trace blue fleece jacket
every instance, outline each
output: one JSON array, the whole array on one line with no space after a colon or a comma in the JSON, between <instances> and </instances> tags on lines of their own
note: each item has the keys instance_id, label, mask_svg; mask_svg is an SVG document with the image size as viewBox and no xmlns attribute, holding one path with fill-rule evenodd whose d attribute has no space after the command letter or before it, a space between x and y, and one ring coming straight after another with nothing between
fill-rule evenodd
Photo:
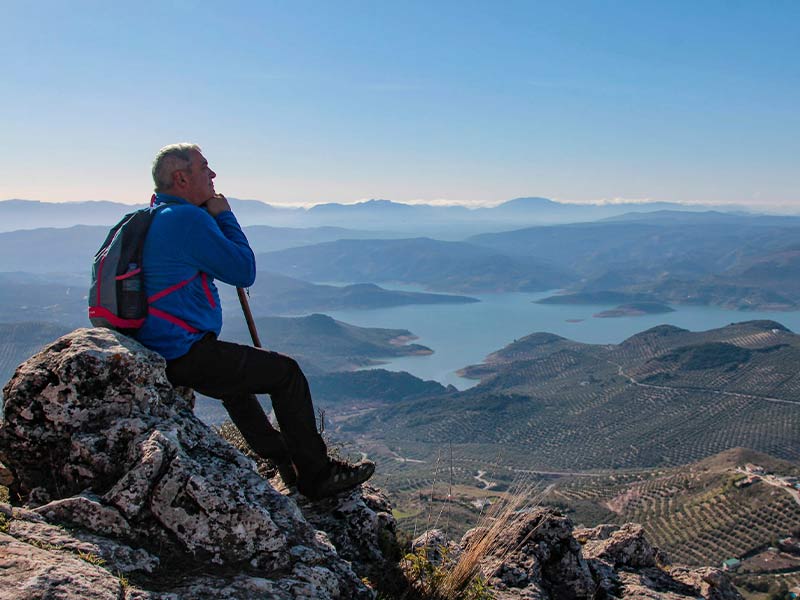
<instances>
[{"instance_id":1,"label":"blue fleece jacket","mask_svg":"<svg viewBox=\"0 0 800 600\"><path fill-rule=\"evenodd\" d=\"M209 332L219 335L222 324L222 314L218 291L214 283L215 279L237 287L249 287L254 283L256 270L254 254L233 213L226 210L213 218L205 209L193 205L181 198L160 193L156 197L155 206L161 207L156 213L147 236L143 251L144 284L146 293L151 302L148 317L136 337L141 343L170 360L175 359L187 353L192 344ZM170 287L174 290L163 295Z\"/></svg>"}]
</instances>

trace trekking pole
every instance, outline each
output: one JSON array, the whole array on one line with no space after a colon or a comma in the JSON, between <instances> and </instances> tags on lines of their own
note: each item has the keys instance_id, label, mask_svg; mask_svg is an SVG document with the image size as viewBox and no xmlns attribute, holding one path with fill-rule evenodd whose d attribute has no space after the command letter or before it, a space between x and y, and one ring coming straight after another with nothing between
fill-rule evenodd
<instances>
[{"instance_id":1,"label":"trekking pole","mask_svg":"<svg viewBox=\"0 0 800 600\"><path fill-rule=\"evenodd\" d=\"M239 299L247 324L254 346L258 348L262 348L261 344L253 317L251 312L247 295L245 290L240 287L236 287Z\"/></svg>"}]
</instances>

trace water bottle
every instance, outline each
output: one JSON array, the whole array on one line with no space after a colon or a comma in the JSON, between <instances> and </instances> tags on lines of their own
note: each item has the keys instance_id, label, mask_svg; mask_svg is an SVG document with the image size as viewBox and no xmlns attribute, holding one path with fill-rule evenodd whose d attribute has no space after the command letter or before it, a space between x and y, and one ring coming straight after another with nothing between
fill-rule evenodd
<instances>
[{"instance_id":1,"label":"water bottle","mask_svg":"<svg viewBox=\"0 0 800 600\"><path fill-rule=\"evenodd\" d=\"M142 292L142 275L141 271L131 274L139 269L137 263L130 263L124 278L120 280L120 292L118 296L119 304L119 317L126 319L137 319L144 317L144 300Z\"/></svg>"}]
</instances>

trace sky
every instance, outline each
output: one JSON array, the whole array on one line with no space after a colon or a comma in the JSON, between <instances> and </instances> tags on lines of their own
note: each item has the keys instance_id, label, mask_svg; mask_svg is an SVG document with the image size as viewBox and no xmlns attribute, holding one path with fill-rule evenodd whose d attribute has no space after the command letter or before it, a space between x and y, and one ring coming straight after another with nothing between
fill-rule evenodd
<instances>
[{"instance_id":1,"label":"sky","mask_svg":"<svg viewBox=\"0 0 800 600\"><path fill-rule=\"evenodd\" d=\"M348 1L111 2L2 0L0 31L0 199L20 198L48 201L109 200L140 204L152 194L151 160L161 146L178 141L198 142L217 175L216 188L228 196L297 205L382 198L396 201L492 205L517 197L538 196L569 202L661 201L800 208L800 2L793 0L486 1Z\"/></svg>"}]
</instances>

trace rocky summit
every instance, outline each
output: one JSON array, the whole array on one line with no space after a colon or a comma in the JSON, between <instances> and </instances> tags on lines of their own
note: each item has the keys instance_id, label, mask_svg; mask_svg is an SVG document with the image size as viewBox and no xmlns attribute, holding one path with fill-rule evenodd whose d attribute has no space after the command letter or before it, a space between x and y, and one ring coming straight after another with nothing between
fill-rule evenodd
<instances>
[{"instance_id":1,"label":"rocky summit","mask_svg":"<svg viewBox=\"0 0 800 600\"><path fill-rule=\"evenodd\" d=\"M0 477L9 490L11 504L0 504L0 600L57 598L134 600L255 599L356 599L376 597L369 585L399 571L395 525L388 499L381 491L367 485L316 504L278 490L257 472L254 463L194 416L192 391L173 388L166 379L163 359L125 336L105 329L80 329L62 337L20 366L4 390L4 419L0 429ZM666 559L650 546L638 525L575 530L567 518L548 508L519 512L504 530L502 543L489 546L479 559L479 570L497 599L624 598L679 598L740 599L725 575L716 569L690 570L667 566ZM468 554L484 530L472 529L447 555ZM427 533L424 540L438 540L436 531Z\"/></svg>"},{"instance_id":2,"label":"rocky summit","mask_svg":"<svg viewBox=\"0 0 800 600\"><path fill-rule=\"evenodd\" d=\"M11 472L10 496L19 508L4 507L7 532L0 539L2 590L19 589L19 598L49 597L47 589L71 589L74 598L138 598L369 598L373 595L352 569L350 562L333 547L330 536L309 524L293 500L280 493L254 470L253 463L193 416L191 392L172 389L165 376L163 359L128 338L105 329L82 329L61 338L21 366L4 390L5 419L0 432L0 459ZM358 532L332 531L336 538L349 542L344 551L378 560L370 542L379 538L380 529L394 526L385 500L374 501L374 493L358 490L336 500L347 507L336 527L358 526ZM364 549L351 549L353 540L363 540Z\"/></svg>"}]
</instances>

